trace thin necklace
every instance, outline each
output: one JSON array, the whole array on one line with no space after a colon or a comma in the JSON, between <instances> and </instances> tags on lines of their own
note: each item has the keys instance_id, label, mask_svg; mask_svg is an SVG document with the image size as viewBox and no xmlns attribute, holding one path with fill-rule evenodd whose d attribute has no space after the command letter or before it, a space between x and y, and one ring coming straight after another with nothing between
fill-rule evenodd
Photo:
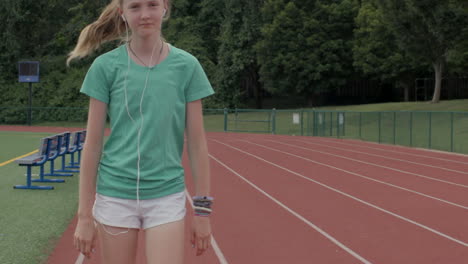
<instances>
[{"instance_id":1,"label":"thin necklace","mask_svg":"<svg viewBox=\"0 0 468 264\"><path fill-rule=\"evenodd\" d=\"M149 67L149 65L148 65L135 53L131 47L130 42L128 46L131 52L144 66ZM158 57L157 61L158 60L159 60L163 50L164 44L162 39L161 41L161 46L160 51ZM151 61L150 62L151 64Z\"/></svg>"}]
</instances>

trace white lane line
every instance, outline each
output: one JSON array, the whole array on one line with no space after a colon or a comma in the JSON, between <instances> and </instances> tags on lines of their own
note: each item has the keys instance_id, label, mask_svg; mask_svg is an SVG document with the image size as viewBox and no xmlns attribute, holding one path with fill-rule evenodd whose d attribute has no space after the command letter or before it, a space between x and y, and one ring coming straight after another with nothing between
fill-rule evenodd
<instances>
[{"instance_id":1,"label":"white lane line","mask_svg":"<svg viewBox=\"0 0 468 264\"><path fill-rule=\"evenodd\" d=\"M81 253L79 253L78 257L75 262L75 264L82 264L85 258L85 256Z\"/></svg>"},{"instance_id":2,"label":"white lane line","mask_svg":"<svg viewBox=\"0 0 468 264\"><path fill-rule=\"evenodd\" d=\"M336 167L323 163L319 162L297 155L291 153L276 149L263 145L251 142L246 140L241 140L251 144L256 145L264 148L285 154L302 159L306 161L314 163L323 166L336 170L349 174L369 180L393 187L399 189L419 195L445 203L454 206L467 210L468 210L468 207L436 197L432 196L419 192L399 186L372 178L356 173L349 171Z\"/></svg>"},{"instance_id":3,"label":"white lane line","mask_svg":"<svg viewBox=\"0 0 468 264\"><path fill-rule=\"evenodd\" d=\"M359 260L363 263L367 264L371 264L371 263L352 250L330 235L299 214L288 207L253 183L248 180L244 177L210 154L209 156L214 160L231 172L246 182L261 193L270 199L290 213L305 223L324 236L332 242L347 252L351 255ZM216 141L218 140L213 140Z\"/></svg>"},{"instance_id":4,"label":"white lane line","mask_svg":"<svg viewBox=\"0 0 468 264\"><path fill-rule=\"evenodd\" d=\"M228 263L220 248L215 239L213 235L211 237L211 244L215 253L219 260L220 264L228 264ZM189 190L185 189L185 193L188 200L193 210L193 202L191 196L188 191Z\"/></svg>"},{"instance_id":5,"label":"white lane line","mask_svg":"<svg viewBox=\"0 0 468 264\"><path fill-rule=\"evenodd\" d=\"M307 141L298 140L294 140L296 141L304 143L311 145L316 145L323 146L340 150L345 151L363 154L391 160L394 160L407 163L434 168L448 171L463 174L468 174L468 172L467 172L456 170L446 168L422 163L415 162L401 159L393 158L381 155L368 153L354 150L347 149L343 148L335 147L328 145L316 143L312 143Z\"/></svg>"},{"instance_id":6,"label":"white lane line","mask_svg":"<svg viewBox=\"0 0 468 264\"><path fill-rule=\"evenodd\" d=\"M379 147L374 147L366 146L358 144L346 143L332 140L328 140L321 138L323 140L317 140L320 142L324 142L322 141L340 144L350 146L357 147L361 147L371 149L378 150L386 152L390 152L400 154L419 157L428 158L439 160L466 165L468 165L468 162L466 162L437 157L424 155L420 154L409 153L401 151L392 150L383 148L383 147L377 148ZM412 147L406 147L408 148L417 149L423 151L427 151L439 153L447 155L461 156L466 157L466 155L464 154L449 152L445 152L437 150L427 149L418 148ZM370 144L383 145L378 143L366 141L365 144ZM404 148L404 146L392 145L388 146L392 146ZM387 144L382 144L385 145Z\"/></svg>"},{"instance_id":7,"label":"white lane line","mask_svg":"<svg viewBox=\"0 0 468 264\"><path fill-rule=\"evenodd\" d=\"M371 207L378 210L393 216L407 222L415 225L428 231L457 243L463 246L468 247L468 243L459 240L443 233L434 229L402 216L360 199L349 194L329 186L320 182L307 177L301 174L288 169L269 161L255 155L232 146L221 142L217 140L211 140L226 146L265 162L288 172L304 179L315 183L323 187L338 193L352 199Z\"/></svg>"},{"instance_id":8,"label":"white lane line","mask_svg":"<svg viewBox=\"0 0 468 264\"><path fill-rule=\"evenodd\" d=\"M315 152L328 155L337 157L365 164L383 168L395 171L402 173L411 175L427 179L444 183L461 187L466 188L468 188L468 185L465 185L448 181L443 180L419 174L405 171L386 166L380 165L373 163L367 162L360 160L351 158L344 156L333 154L328 152L320 151L308 148L301 147L296 145L284 143L279 141L264 139L266 141L270 141L275 143L280 144L291 146L297 148L303 149L308 151ZM246 141L244 140L239 140L242 141ZM300 142L302 141L297 141Z\"/></svg>"}]
</instances>

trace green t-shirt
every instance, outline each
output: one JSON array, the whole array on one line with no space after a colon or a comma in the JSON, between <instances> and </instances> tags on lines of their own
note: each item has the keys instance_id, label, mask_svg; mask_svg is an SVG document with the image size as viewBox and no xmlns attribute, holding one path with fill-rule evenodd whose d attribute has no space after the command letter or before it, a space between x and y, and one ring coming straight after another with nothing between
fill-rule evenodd
<instances>
[{"instance_id":1,"label":"green t-shirt","mask_svg":"<svg viewBox=\"0 0 468 264\"><path fill-rule=\"evenodd\" d=\"M108 114L110 119L111 133L104 147L98 170L97 192L103 195L127 199L137 199L138 129L142 123L140 142L140 162L139 199L152 199L183 191L185 187L184 176L184 170L181 164L181 159L184 143L184 135L186 115L186 103L200 99L210 95L214 92L198 60L190 54L171 45L169 55L158 65L150 69L148 81L141 104L143 119L140 115L140 102L145 85L148 68L137 64L132 59L128 65L127 48L123 45L96 58L89 70L82 85L81 92L107 104ZM128 116L125 97L125 81L126 85L129 112L134 121Z\"/></svg>"}]
</instances>

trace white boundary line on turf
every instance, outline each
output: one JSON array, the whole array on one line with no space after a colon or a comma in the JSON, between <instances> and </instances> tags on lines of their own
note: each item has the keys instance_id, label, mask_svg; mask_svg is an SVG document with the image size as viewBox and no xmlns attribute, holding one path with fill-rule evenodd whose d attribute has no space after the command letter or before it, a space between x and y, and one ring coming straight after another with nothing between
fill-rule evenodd
<instances>
[{"instance_id":1,"label":"white boundary line on turf","mask_svg":"<svg viewBox=\"0 0 468 264\"><path fill-rule=\"evenodd\" d=\"M419 154L409 153L401 151L387 149L383 148L373 147L362 145L350 143L346 143L336 140L329 140L322 137L318 141L324 142L322 141L357 147L361 147L365 148L378 150L382 151L408 155L413 156L427 158L440 160L455 163L461 164L468 165L468 162L459 161L436 157ZM411 149L434 153L464 157L468 157L468 155L460 153L452 152L440 151L442 150L426 149L422 148L405 146L373 142L356 139L349 139L353 141L351 142L357 141L361 142L375 145L380 146L394 147ZM348 139L339 139L342 141Z\"/></svg>"},{"instance_id":2,"label":"white boundary line on turf","mask_svg":"<svg viewBox=\"0 0 468 264\"><path fill-rule=\"evenodd\" d=\"M335 147L328 145L318 143L314 143L306 141L299 140L295 140L293 141L297 141L311 145L316 145L323 146L340 150L345 151L363 154L365 155L374 156L381 158L403 162L434 168L448 171L463 174L468 174L468 172L460 171L431 165L427 164L410 161L405 160L396 158L393 158L381 155L368 153L366 152L357 151L344 148Z\"/></svg>"},{"instance_id":3,"label":"white boundary line on turf","mask_svg":"<svg viewBox=\"0 0 468 264\"><path fill-rule=\"evenodd\" d=\"M402 170L396 169L391 167L380 165L373 163L360 160L351 158L344 156L339 155L313 149L303 147L291 144L281 142L272 140L265 139L266 141L270 141L275 143L277 144L281 144L297 148L303 149L308 151L320 153L349 160L369 165L383 168L395 171L402 173L411 175L427 179L444 183L461 187L466 188L468 188L468 185L465 185L453 182L427 176ZM301 142L302 144L302 141L298 141L296 142ZM244 141L246 140L241 140Z\"/></svg>"},{"instance_id":4,"label":"white boundary line on turf","mask_svg":"<svg viewBox=\"0 0 468 264\"><path fill-rule=\"evenodd\" d=\"M330 235L323 230L318 227L296 212L291 209L276 199L253 183L248 180L244 177L213 156L213 155L209 154L210 157L228 170L246 182L258 191L273 201L287 211L305 223L324 236L336 245L341 248L348 253L359 260L363 263L367 264L371 264L371 263L352 250Z\"/></svg>"},{"instance_id":5,"label":"white boundary line on turf","mask_svg":"<svg viewBox=\"0 0 468 264\"><path fill-rule=\"evenodd\" d=\"M215 239L213 235L211 237L211 243L214 251L219 260L220 264L228 264L228 263L220 248ZM193 210L193 202L191 197L187 189L185 189L185 193L188 200Z\"/></svg>"},{"instance_id":6,"label":"white boundary line on turf","mask_svg":"<svg viewBox=\"0 0 468 264\"><path fill-rule=\"evenodd\" d=\"M415 225L428 231L445 238L468 248L468 243L457 239L450 236L434 229L402 216L382 208L371 203L365 201L349 194L339 190L320 182L313 179L307 177L301 174L283 167L250 153L229 145L221 142L217 140L211 140L226 146L265 162L288 172L306 180L313 182L323 187L335 192L366 205L373 208L407 222Z\"/></svg>"}]
</instances>

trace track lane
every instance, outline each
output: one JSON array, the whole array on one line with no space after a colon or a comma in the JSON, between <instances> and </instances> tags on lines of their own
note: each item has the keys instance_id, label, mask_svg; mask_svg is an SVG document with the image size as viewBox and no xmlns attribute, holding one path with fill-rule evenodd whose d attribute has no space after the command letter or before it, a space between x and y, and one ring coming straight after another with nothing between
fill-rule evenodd
<instances>
[{"instance_id":1,"label":"track lane","mask_svg":"<svg viewBox=\"0 0 468 264\"><path fill-rule=\"evenodd\" d=\"M349 244L359 252L366 252L365 257L371 255L379 260L374 263L431 263L422 261L431 261L442 257L456 261L461 256L467 256L466 248L443 238L438 237L426 231L380 212L313 184L308 184L304 182L298 182L294 185L290 185L291 180L299 177L271 169L271 166L258 164L257 169L242 168L251 171L247 172L249 179L257 183L265 189L277 194L287 204L308 217L313 222L319 223L319 226L326 226L325 230L329 230L335 236ZM228 148L220 151L219 155L226 154L243 164L248 164L252 158L240 152L236 153ZM306 166L308 173L313 168L314 174L331 173L318 167ZM296 167L304 167L304 164L300 165L297 161L286 157L282 157L283 162L292 164ZM395 249L398 253L400 262L387 262L384 260L394 259ZM443 249L443 251L433 250L424 256L419 255L431 248ZM287 184L288 192L281 188L282 184ZM231 166L237 166L226 160ZM343 226L354 227L347 229ZM328 216L334 216L331 220ZM304 200L310 202L305 204ZM407 260L411 258L413 262ZM362 185L359 189L363 189ZM378 243L379 247L375 247ZM400 252L408 252L403 254Z\"/></svg>"},{"instance_id":2,"label":"track lane","mask_svg":"<svg viewBox=\"0 0 468 264\"><path fill-rule=\"evenodd\" d=\"M464 166L461 170L456 171L449 169L430 165L426 166L414 163L410 160L403 160L400 156L400 160L396 160L393 158L386 158L382 156L375 156L374 154L356 153L354 149L345 149L341 147L339 148L331 144L320 144L304 140L290 139L289 142L294 142L308 148L324 151L335 154L350 157L383 166L395 168L406 171L410 173L419 174L424 171L424 175L444 181L456 183L461 185L468 186L468 166ZM273 140L278 141L278 138Z\"/></svg>"},{"instance_id":3,"label":"track lane","mask_svg":"<svg viewBox=\"0 0 468 264\"><path fill-rule=\"evenodd\" d=\"M212 194L215 198L212 226L214 235L222 251L229 263L269 263L273 264L294 263L362 263L326 239L321 235L291 214L250 186L220 164L211 158L210 163L212 178ZM227 155L219 152L219 146L209 144L209 153L220 160L229 159ZM186 179L189 190L193 188L189 167L185 166L186 170ZM257 166L253 164L244 164L238 163L234 169L243 175L243 166ZM186 155L184 155L184 164L188 164Z\"/></svg>"},{"instance_id":4,"label":"track lane","mask_svg":"<svg viewBox=\"0 0 468 264\"><path fill-rule=\"evenodd\" d=\"M406 172L397 167L389 167L380 165L360 159L348 156L337 151L333 151L311 148L307 145L301 145L296 141L289 141L285 140L279 141L266 140L256 140L255 142L266 146L275 148L289 152L311 160L352 172L379 181L399 187L404 188L448 201L464 207L468 210L468 186L456 185L452 182L442 182L429 176L423 174L431 174L422 171L418 174L414 174ZM378 169L378 173L373 172Z\"/></svg>"},{"instance_id":5,"label":"track lane","mask_svg":"<svg viewBox=\"0 0 468 264\"><path fill-rule=\"evenodd\" d=\"M384 144L379 144L372 142L360 141L349 139L323 138L308 138L310 139L314 139L313 142L325 144L332 144L335 146L339 146L346 149L353 149L374 154L383 155L390 157L403 157L406 159L416 162L427 163L431 165L435 165L448 168L461 170L468 165L468 155L462 155L464 154L446 152L401 146Z\"/></svg>"},{"instance_id":6,"label":"track lane","mask_svg":"<svg viewBox=\"0 0 468 264\"><path fill-rule=\"evenodd\" d=\"M328 166L319 165L324 172L328 172L330 176L315 178L332 186L339 186L338 189L376 205L423 224L462 241L468 242L468 232L459 232L459 229L464 230L468 230L468 210L457 207L413 193L364 179L343 171L338 167L335 169ZM268 148L258 149L261 145L256 143L252 143L240 142L234 145L240 146L250 153L265 157L270 161L289 169L304 174L311 173L296 165L285 161L286 158L298 159L298 157L302 157L303 153L293 149L287 151L290 153L294 151L300 155L293 156L273 150L278 148ZM296 164L304 163L304 165L312 164L314 166L318 164L312 163L300 158Z\"/></svg>"}]
</instances>

